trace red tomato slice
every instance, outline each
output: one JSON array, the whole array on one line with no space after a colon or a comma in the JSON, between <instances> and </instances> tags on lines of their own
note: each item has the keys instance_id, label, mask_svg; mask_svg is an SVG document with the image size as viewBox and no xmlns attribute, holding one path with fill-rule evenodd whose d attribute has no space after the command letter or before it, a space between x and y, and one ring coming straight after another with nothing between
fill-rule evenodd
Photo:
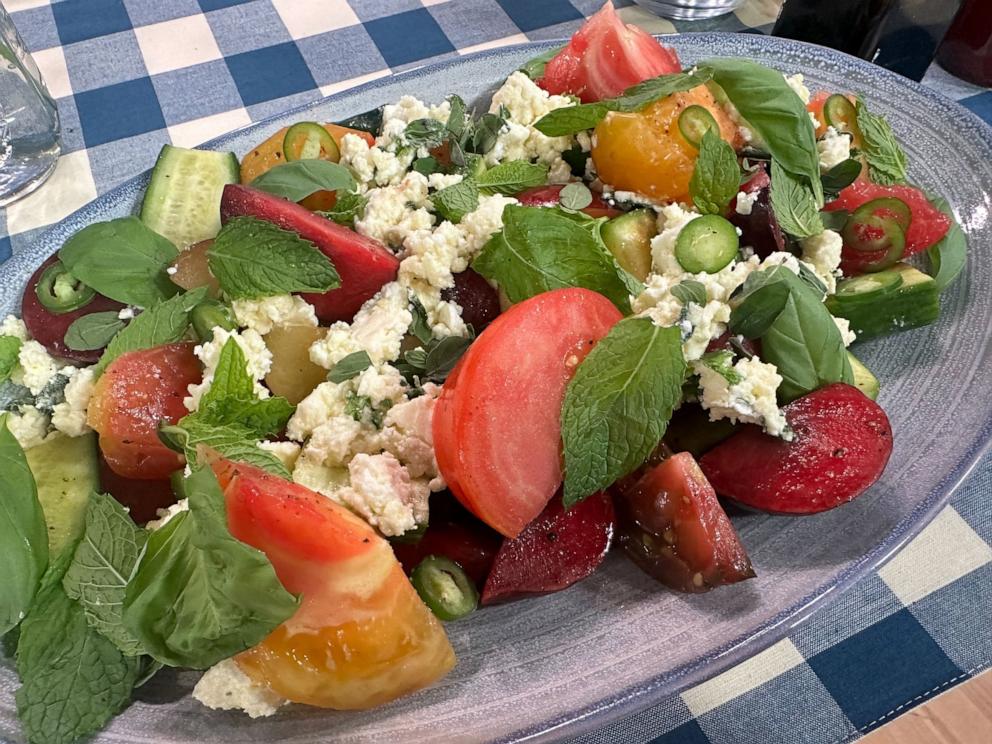
<instances>
[{"instance_id":1,"label":"red tomato slice","mask_svg":"<svg viewBox=\"0 0 992 744\"><path fill-rule=\"evenodd\" d=\"M193 343L179 343L124 354L111 363L97 382L88 411L88 423L99 435L100 448L109 467L121 477L143 480L157 480L166 478L184 465L184 459L161 443L157 434L159 423L164 420L174 424L188 412L183 404L189 385L199 383L202 378L202 366L193 353Z\"/></svg>"},{"instance_id":2,"label":"red tomato slice","mask_svg":"<svg viewBox=\"0 0 992 744\"><path fill-rule=\"evenodd\" d=\"M340 710L364 709L379 705L432 684L453 668L456 658L440 623L420 599L386 541L360 519L332 501L305 488L249 466L219 460L212 465L224 490L230 531L238 539L266 553L285 588L304 597L298 611L257 646L238 655L235 660L245 673L290 701Z\"/></svg>"},{"instance_id":3,"label":"red tomato slice","mask_svg":"<svg viewBox=\"0 0 992 744\"><path fill-rule=\"evenodd\" d=\"M649 34L636 26L622 23L611 2L607 2L602 9L594 15L575 33L566 47L547 63L544 76L538 83L552 94L572 93L587 103L618 95L626 89L644 80L662 75L682 71L676 51L663 46Z\"/></svg>"},{"instance_id":4,"label":"red tomato slice","mask_svg":"<svg viewBox=\"0 0 992 744\"><path fill-rule=\"evenodd\" d=\"M547 292L513 306L495 320L470 347L444 385L434 413L433 434L439 468L453 493L468 510L505 536L513 538L540 513L561 484L560 417L565 390L579 362L622 316L615 306L603 296L586 289L570 288Z\"/></svg>"},{"instance_id":5,"label":"red tomato slice","mask_svg":"<svg viewBox=\"0 0 992 744\"><path fill-rule=\"evenodd\" d=\"M564 188L564 184L534 187L526 190L515 196L523 206L546 207L558 206L560 202L560 192ZM593 192L591 204L580 211L594 218L604 217L611 218L621 215L622 211L612 207L597 194Z\"/></svg>"}]
</instances>

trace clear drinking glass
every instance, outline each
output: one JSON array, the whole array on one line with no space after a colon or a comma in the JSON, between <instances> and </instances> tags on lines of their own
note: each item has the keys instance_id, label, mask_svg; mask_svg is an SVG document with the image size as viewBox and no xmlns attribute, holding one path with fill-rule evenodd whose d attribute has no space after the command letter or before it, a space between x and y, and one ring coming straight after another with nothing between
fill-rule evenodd
<instances>
[{"instance_id":1,"label":"clear drinking glass","mask_svg":"<svg viewBox=\"0 0 992 744\"><path fill-rule=\"evenodd\" d=\"M56 104L46 89L36 64L27 51L7 12L0 5L0 208L29 193L42 184L54 170L60 151L60 127Z\"/></svg>"},{"instance_id":2,"label":"clear drinking glass","mask_svg":"<svg viewBox=\"0 0 992 744\"><path fill-rule=\"evenodd\" d=\"M716 17L732 12L743 4L746 0L633 0L639 5L663 17L680 20L696 20Z\"/></svg>"}]
</instances>

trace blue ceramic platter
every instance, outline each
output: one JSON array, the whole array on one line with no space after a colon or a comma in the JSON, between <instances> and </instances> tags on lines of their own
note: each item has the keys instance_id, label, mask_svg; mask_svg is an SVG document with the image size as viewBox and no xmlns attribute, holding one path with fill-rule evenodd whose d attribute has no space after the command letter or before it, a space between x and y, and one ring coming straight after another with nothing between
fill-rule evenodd
<instances>
[{"instance_id":1,"label":"blue ceramic platter","mask_svg":"<svg viewBox=\"0 0 992 744\"><path fill-rule=\"evenodd\" d=\"M342 713L294 707L263 721L204 709L188 697L197 674L164 672L139 692L139 699L98 738L99 742L178 744L234 742L416 742L551 741L588 731L702 681L770 645L892 555L936 514L988 444L992 430L991 270L985 264L992 242L990 189L992 185L992 131L965 109L914 83L862 61L816 46L746 34L692 34L665 38L688 64L711 56L750 57L790 73L803 72L811 89L859 91L876 111L886 114L910 156L912 181L948 197L969 238L971 249L966 275L944 294L941 319L935 325L857 347L857 352L882 380L881 402L891 418L895 434L894 456L880 482L854 503L816 517L735 516L734 520L757 571L757 579L700 596L683 596L668 592L616 555L595 576L557 595L487 609L448 627L459 661L457 668L435 687L372 712ZM521 62L552 46L546 43L505 48L457 59L374 82L219 138L206 146L243 153L283 125L300 120L335 120L411 94L430 102L455 92L470 100L486 96ZM37 265L84 224L133 213L148 180L145 174L110 192L62 222L0 269L0 312L16 311L24 282ZM14 677L8 665L0 668L0 740L21 741L13 710Z\"/></svg>"}]
</instances>

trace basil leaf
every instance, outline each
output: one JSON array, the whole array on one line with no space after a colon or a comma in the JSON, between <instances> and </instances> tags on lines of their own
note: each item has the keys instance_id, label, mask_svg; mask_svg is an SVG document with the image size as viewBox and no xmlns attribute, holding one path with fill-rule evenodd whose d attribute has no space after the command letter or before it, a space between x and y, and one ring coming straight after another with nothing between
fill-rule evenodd
<instances>
[{"instance_id":1,"label":"basil leaf","mask_svg":"<svg viewBox=\"0 0 992 744\"><path fill-rule=\"evenodd\" d=\"M101 294L123 303L149 308L178 293L181 289L171 281L166 270L179 254L172 242L154 232L136 217L131 216L90 225L73 234L60 249L59 258L72 275Z\"/></svg>"},{"instance_id":2,"label":"basil leaf","mask_svg":"<svg viewBox=\"0 0 992 744\"><path fill-rule=\"evenodd\" d=\"M509 205L504 209L504 229L491 238L471 265L476 271L499 285L513 304L543 292L565 287L584 287L605 295L625 313L630 311L629 296L635 293L626 273L616 263L604 245L598 232L601 221L583 220L594 225L592 229L556 210L543 208Z\"/></svg>"},{"instance_id":3,"label":"basil leaf","mask_svg":"<svg viewBox=\"0 0 992 744\"><path fill-rule=\"evenodd\" d=\"M706 129L701 141L699 153L689 185L690 196L700 212L722 215L727 212L729 204L737 195L740 185L741 171L734 149L711 129Z\"/></svg>"},{"instance_id":4,"label":"basil leaf","mask_svg":"<svg viewBox=\"0 0 992 744\"><path fill-rule=\"evenodd\" d=\"M210 271L216 278L222 290L232 299L255 299L299 292L323 293L340 286L340 279L330 259L312 244L295 233L254 217L237 217L227 222L222 228L207 253Z\"/></svg>"},{"instance_id":5,"label":"basil leaf","mask_svg":"<svg viewBox=\"0 0 992 744\"><path fill-rule=\"evenodd\" d=\"M455 224L459 223L465 215L478 209L479 203L479 189L473 179L467 178L457 183L446 187L434 193L431 198L434 209L441 217Z\"/></svg>"},{"instance_id":6,"label":"basil leaf","mask_svg":"<svg viewBox=\"0 0 992 744\"><path fill-rule=\"evenodd\" d=\"M19 362L19 354L22 346L22 342L19 338L11 336L0 336L0 383L7 381Z\"/></svg>"},{"instance_id":7,"label":"basil leaf","mask_svg":"<svg viewBox=\"0 0 992 744\"><path fill-rule=\"evenodd\" d=\"M3 556L0 578L0 636L16 626L27 613L49 561L49 549L45 518L37 493L35 481L22 448L7 426L7 414L0 415L0 550Z\"/></svg>"},{"instance_id":8,"label":"basil leaf","mask_svg":"<svg viewBox=\"0 0 992 744\"><path fill-rule=\"evenodd\" d=\"M862 165L860 161L854 158L849 158L833 166L827 173L821 174L821 180L827 200L835 199L839 192L854 182L861 173Z\"/></svg>"},{"instance_id":9,"label":"basil leaf","mask_svg":"<svg viewBox=\"0 0 992 744\"><path fill-rule=\"evenodd\" d=\"M404 130L403 139L409 145L415 147L423 147L429 149L437 148L445 141L448 131L444 123L430 118L425 118L410 122Z\"/></svg>"},{"instance_id":10,"label":"basil leaf","mask_svg":"<svg viewBox=\"0 0 992 744\"><path fill-rule=\"evenodd\" d=\"M328 375L328 381L336 383L341 383L354 378L372 365L371 359L366 351L359 351L350 354L338 361L330 371Z\"/></svg>"},{"instance_id":11,"label":"basil leaf","mask_svg":"<svg viewBox=\"0 0 992 744\"><path fill-rule=\"evenodd\" d=\"M477 177L476 181L481 193L489 195L496 194L511 196L532 187L540 186L546 183L548 175L548 166L544 164L533 163L523 160L518 160L503 163L487 170Z\"/></svg>"},{"instance_id":12,"label":"basil leaf","mask_svg":"<svg viewBox=\"0 0 992 744\"><path fill-rule=\"evenodd\" d=\"M165 665L203 669L257 644L296 611L300 601L283 588L265 554L231 537L227 524L223 495L210 467L195 470L184 482L190 508L151 534L137 573L127 587L124 605L124 621L153 658Z\"/></svg>"},{"instance_id":13,"label":"basil leaf","mask_svg":"<svg viewBox=\"0 0 992 744\"><path fill-rule=\"evenodd\" d=\"M368 200L364 195L348 191L339 191L334 205L331 209L319 213L337 223L350 228L354 228L354 221L363 214Z\"/></svg>"},{"instance_id":14,"label":"basil leaf","mask_svg":"<svg viewBox=\"0 0 992 744\"><path fill-rule=\"evenodd\" d=\"M76 547L71 563L62 580L63 588L69 597L79 602L91 627L113 642L125 655L134 656L142 653L141 645L122 623L122 608L126 587L136 570L147 539L147 532L136 525L123 507L113 497L95 493L90 500L86 511L84 535Z\"/></svg>"},{"instance_id":15,"label":"basil leaf","mask_svg":"<svg viewBox=\"0 0 992 744\"><path fill-rule=\"evenodd\" d=\"M106 311L80 316L68 328L64 338L64 342L68 348L78 351L98 350L103 348L125 327L126 322L120 319L117 311Z\"/></svg>"},{"instance_id":16,"label":"basil leaf","mask_svg":"<svg viewBox=\"0 0 992 744\"><path fill-rule=\"evenodd\" d=\"M20 628L17 657L17 670L23 684L15 693L18 715L28 741L49 744L69 744L94 734L127 705L142 668L140 659L126 657L114 644L89 625L82 607L67 596L60 582L74 552L70 549L62 553L46 574L36 600Z\"/></svg>"},{"instance_id":17,"label":"basil leaf","mask_svg":"<svg viewBox=\"0 0 992 744\"><path fill-rule=\"evenodd\" d=\"M778 160L781 167L807 183L812 190L817 207L822 206L824 198L820 177L819 160L814 129L804 104L786 82L781 73L750 60L734 58L708 60L699 64L699 69L709 71L714 82L720 86L743 117L764 141L773 159Z\"/></svg>"},{"instance_id":18,"label":"basil leaf","mask_svg":"<svg viewBox=\"0 0 992 744\"><path fill-rule=\"evenodd\" d=\"M733 352L725 349L706 353L700 357L699 362L723 377L729 385L734 385L743 381L743 377L734 367L734 357Z\"/></svg>"},{"instance_id":19,"label":"basil leaf","mask_svg":"<svg viewBox=\"0 0 992 744\"><path fill-rule=\"evenodd\" d=\"M188 415L174 428L181 438L181 449L185 454L188 464L195 466L198 461L198 446L203 445L214 450L226 459L254 466L287 480L291 480L291 474L283 463L271 453L259 448L257 434L245 427L235 423L221 424L213 423Z\"/></svg>"},{"instance_id":20,"label":"basil leaf","mask_svg":"<svg viewBox=\"0 0 992 744\"><path fill-rule=\"evenodd\" d=\"M966 237L955 217L948 202L941 197L931 198L935 206L950 217L951 224L947 233L943 239L927 250L927 255L931 263L932 271L938 291L942 291L954 281L964 268L967 262L967 256L968 246Z\"/></svg>"},{"instance_id":21,"label":"basil leaf","mask_svg":"<svg viewBox=\"0 0 992 744\"><path fill-rule=\"evenodd\" d=\"M559 108L548 113L534 124L535 129L548 136L562 136L569 135L595 127L611 111L630 112L639 110L660 99L677 92L689 90L705 83L710 79L710 72L700 69L692 72L669 74L646 80L627 89L620 96L598 102Z\"/></svg>"},{"instance_id":22,"label":"basil leaf","mask_svg":"<svg viewBox=\"0 0 992 744\"><path fill-rule=\"evenodd\" d=\"M567 388L561 418L565 471L563 503L568 507L611 484L640 466L656 447L663 436L675 405L681 400L685 366L679 329L658 327L646 318L627 318L617 323L580 364Z\"/></svg>"},{"instance_id":23,"label":"basil leaf","mask_svg":"<svg viewBox=\"0 0 992 744\"><path fill-rule=\"evenodd\" d=\"M565 47L554 47L526 61L519 69L523 73L533 80L537 80L544 76L545 70L547 63L559 53Z\"/></svg>"},{"instance_id":24,"label":"basil leaf","mask_svg":"<svg viewBox=\"0 0 992 744\"><path fill-rule=\"evenodd\" d=\"M123 329L118 333L108 345L95 368L95 374L100 375L110 363L125 353L179 341L184 337L189 326L189 316L192 309L206 298L207 292L206 288L198 288L186 293L172 298L138 315Z\"/></svg>"},{"instance_id":25,"label":"basil leaf","mask_svg":"<svg viewBox=\"0 0 992 744\"><path fill-rule=\"evenodd\" d=\"M822 233L824 229L814 194L803 179L799 179L790 172L782 168L778 161L772 159L771 168L771 180L770 201L773 213L783 231L797 238L813 237Z\"/></svg>"},{"instance_id":26,"label":"basil leaf","mask_svg":"<svg viewBox=\"0 0 992 744\"><path fill-rule=\"evenodd\" d=\"M589 206L592 202L592 194L588 187L581 183L576 182L565 185L561 190L559 194L559 205L564 209L574 211L579 211Z\"/></svg>"},{"instance_id":27,"label":"basil leaf","mask_svg":"<svg viewBox=\"0 0 992 744\"><path fill-rule=\"evenodd\" d=\"M340 164L318 159L303 159L274 166L253 180L250 185L254 188L279 196L293 202L298 202L319 191L338 191L349 192L355 190L356 184L350 171Z\"/></svg>"},{"instance_id":28,"label":"basil leaf","mask_svg":"<svg viewBox=\"0 0 992 744\"><path fill-rule=\"evenodd\" d=\"M700 282L693 280L685 280L671 288L671 294L685 307L692 302L700 306L705 306L707 303L707 292L705 286Z\"/></svg>"},{"instance_id":29,"label":"basil leaf","mask_svg":"<svg viewBox=\"0 0 992 744\"><path fill-rule=\"evenodd\" d=\"M878 184L889 185L906 182L908 161L887 120L882 116L870 113L860 97L856 104L857 123L862 135L864 155L868 164L871 180Z\"/></svg>"}]
</instances>

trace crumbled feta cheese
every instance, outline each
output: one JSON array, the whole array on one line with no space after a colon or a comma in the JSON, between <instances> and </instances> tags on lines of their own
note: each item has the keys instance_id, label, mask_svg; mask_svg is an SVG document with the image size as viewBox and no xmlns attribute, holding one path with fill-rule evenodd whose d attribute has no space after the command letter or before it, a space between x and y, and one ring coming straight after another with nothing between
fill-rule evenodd
<instances>
[{"instance_id":1,"label":"crumbled feta cheese","mask_svg":"<svg viewBox=\"0 0 992 744\"><path fill-rule=\"evenodd\" d=\"M358 183L358 190L364 193L369 187L394 185L399 182L407 172L414 159L415 152L404 150L394 153L376 146L370 146L362 136L347 134L339 141L340 155L340 163L351 169Z\"/></svg>"},{"instance_id":2,"label":"crumbled feta cheese","mask_svg":"<svg viewBox=\"0 0 992 744\"><path fill-rule=\"evenodd\" d=\"M346 416L347 396L351 389L350 385L328 382L320 384L305 398L299 403L294 414L287 424L287 434L290 439L300 442L305 441L323 424L338 416L350 418Z\"/></svg>"},{"instance_id":3,"label":"crumbled feta cheese","mask_svg":"<svg viewBox=\"0 0 992 744\"><path fill-rule=\"evenodd\" d=\"M118 315L118 319L125 321L132 320L135 316L135 308L129 306L124 308L119 311Z\"/></svg>"},{"instance_id":4,"label":"crumbled feta cheese","mask_svg":"<svg viewBox=\"0 0 992 744\"><path fill-rule=\"evenodd\" d=\"M804 75L796 73L792 75L784 76L786 81L789 86L799 97L802 101L804 105L810 103L811 95L809 89L804 83Z\"/></svg>"},{"instance_id":5,"label":"crumbled feta cheese","mask_svg":"<svg viewBox=\"0 0 992 744\"><path fill-rule=\"evenodd\" d=\"M168 275L173 276L178 273L178 267L174 266L171 266L167 267L166 272Z\"/></svg>"},{"instance_id":6,"label":"crumbled feta cheese","mask_svg":"<svg viewBox=\"0 0 992 744\"><path fill-rule=\"evenodd\" d=\"M346 466L356 444L363 435L363 423L346 414L336 414L328 418L312 429L312 433L303 451L308 460L319 463L327 467L335 467Z\"/></svg>"},{"instance_id":7,"label":"crumbled feta cheese","mask_svg":"<svg viewBox=\"0 0 992 744\"><path fill-rule=\"evenodd\" d=\"M761 263L761 269L771 268L777 266L783 266L798 275L800 272L799 259L793 254L788 252L780 251L769 254Z\"/></svg>"},{"instance_id":8,"label":"crumbled feta cheese","mask_svg":"<svg viewBox=\"0 0 992 744\"><path fill-rule=\"evenodd\" d=\"M56 362L48 353L44 346L36 341L31 340L23 342L18 357L18 365L13 374L14 381L29 388L33 395L38 395L58 372L59 368Z\"/></svg>"},{"instance_id":9,"label":"crumbled feta cheese","mask_svg":"<svg viewBox=\"0 0 992 744\"><path fill-rule=\"evenodd\" d=\"M256 331L250 328L240 332L226 330L217 326L213 330L213 340L194 347L194 353L205 366L202 383L188 385L189 397L184 399L184 404L189 411L196 411L202 396L211 386L222 349L229 339L233 338L243 351L247 362L247 371L255 382L255 394L260 398L267 398L271 393L259 382L269 373L272 363L272 356L260 334Z\"/></svg>"},{"instance_id":10,"label":"crumbled feta cheese","mask_svg":"<svg viewBox=\"0 0 992 744\"><path fill-rule=\"evenodd\" d=\"M167 523L180 514L189 510L188 499L182 499L164 509L159 509L156 511L157 519L148 521L145 526L148 530L155 531L164 527Z\"/></svg>"},{"instance_id":11,"label":"crumbled feta cheese","mask_svg":"<svg viewBox=\"0 0 992 744\"><path fill-rule=\"evenodd\" d=\"M397 248L402 247L407 237L417 231L432 229L435 217L426 209L430 204L428 197L429 182L426 176L416 172L409 172L395 185L373 189L368 192L368 200L363 216L355 221L355 228L357 232Z\"/></svg>"},{"instance_id":12,"label":"crumbled feta cheese","mask_svg":"<svg viewBox=\"0 0 992 744\"><path fill-rule=\"evenodd\" d=\"M7 315L0 324L0 336L7 336L17 338L25 342L28 338L26 326L22 320L12 315Z\"/></svg>"},{"instance_id":13,"label":"crumbled feta cheese","mask_svg":"<svg viewBox=\"0 0 992 744\"><path fill-rule=\"evenodd\" d=\"M838 317L833 317L834 322L841 334L845 347L849 346L856 341L857 337L855 332L851 330L849 319Z\"/></svg>"},{"instance_id":14,"label":"crumbled feta cheese","mask_svg":"<svg viewBox=\"0 0 992 744\"><path fill-rule=\"evenodd\" d=\"M825 230L821 234L801 240L800 244L802 248L802 260L810 265L814 272L826 286L828 293L832 294L836 288L836 278L840 273L840 268L843 244L843 237L834 230Z\"/></svg>"},{"instance_id":15,"label":"crumbled feta cheese","mask_svg":"<svg viewBox=\"0 0 992 744\"><path fill-rule=\"evenodd\" d=\"M593 145L593 136L588 132L583 131L576 134L576 141L580 148L584 152L591 152Z\"/></svg>"},{"instance_id":16,"label":"crumbled feta cheese","mask_svg":"<svg viewBox=\"0 0 992 744\"><path fill-rule=\"evenodd\" d=\"M295 466L301 451L301 446L294 442L284 441L262 441L258 443L258 447L264 451L274 456L283 463L290 472Z\"/></svg>"},{"instance_id":17,"label":"crumbled feta cheese","mask_svg":"<svg viewBox=\"0 0 992 744\"><path fill-rule=\"evenodd\" d=\"M440 190L457 184L463 181L464 177L460 174L453 174L433 173L428 176L429 187L433 190Z\"/></svg>"},{"instance_id":18,"label":"crumbled feta cheese","mask_svg":"<svg viewBox=\"0 0 992 744\"><path fill-rule=\"evenodd\" d=\"M371 366L361 372L357 377L357 395L366 396L377 404L388 400L392 405L403 399L406 389L406 384L400 372L393 366L386 364L379 367Z\"/></svg>"},{"instance_id":19,"label":"crumbled feta cheese","mask_svg":"<svg viewBox=\"0 0 992 744\"><path fill-rule=\"evenodd\" d=\"M509 76L499 90L493 95L490 112L495 113L502 107L506 108L512 121L527 125L533 124L548 113L556 109L573 105L572 101L568 96L551 95L535 83L532 79L522 72L516 71Z\"/></svg>"},{"instance_id":20,"label":"crumbled feta cheese","mask_svg":"<svg viewBox=\"0 0 992 744\"><path fill-rule=\"evenodd\" d=\"M340 501L361 516L384 535L391 536L403 534L427 519L429 490L421 483L414 482L408 471L390 452L376 455L358 454L348 463L350 486L340 490L336 495Z\"/></svg>"},{"instance_id":21,"label":"crumbled feta cheese","mask_svg":"<svg viewBox=\"0 0 992 744\"><path fill-rule=\"evenodd\" d=\"M701 307L694 303L690 303L686 316L686 320L691 327L691 332L688 337L683 339L683 351L686 359L690 361L697 359L702 356L711 340L723 334L730 319L731 309L729 305L721 301L711 301Z\"/></svg>"},{"instance_id":22,"label":"crumbled feta cheese","mask_svg":"<svg viewBox=\"0 0 992 744\"><path fill-rule=\"evenodd\" d=\"M721 374L700 362L693 363L693 368L700 379L700 402L703 408L709 411L710 420L728 419L732 422L760 424L768 434L791 439L784 413L777 406L776 392L783 379L774 365L753 358L737 360L732 369L741 377L740 381L732 384Z\"/></svg>"},{"instance_id":23,"label":"crumbled feta cheese","mask_svg":"<svg viewBox=\"0 0 992 744\"><path fill-rule=\"evenodd\" d=\"M242 671L234 659L227 659L208 669L195 686L192 694L195 699L209 708L220 710L239 710L245 712L252 718L266 717L275 714L279 708L288 702L267 687L257 682Z\"/></svg>"},{"instance_id":24,"label":"crumbled feta cheese","mask_svg":"<svg viewBox=\"0 0 992 744\"><path fill-rule=\"evenodd\" d=\"M317 341L310 348L310 358L317 365L330 369L345 356L356 351L365 350L375 364L394 360L399 356L401 343L414 317L409 309L409 297L406 289L395 281L383 286L377 294L365 303L356 315L352 323L338 322L332 325L324 338Z\"/></svg>"},{"instance_id":25,"label":"crumbled feta cheese","mask_svg":"<svg viewBox=\"0 0 992 744\"><path fill-rule=\"evenodd\" d=\"M430 491L440 491L446 486L439 470L434 451L432 422L437 399L442 388L432 383L423 385L424 394L420 396L393 406L386 414L382 431L378 439L384 450L394 455L407 469L413 478L428 478Z\"/></svg>"},{"instance_id":26,"label":"crumbled feta cheese","mask_svg":"<svg viewBox=\"0 0 992 744\"><path fill-rule=\"evenodd\" d=\"M753 192L740 192L737 197L735 209L738 215L747 216L752 215L753 207L761 192L755 191Z\"/></svg>"},{"instance_id":27,"label":"crumbled feta cheese","mask_svg":"<svg viewBox=\"0 0 992 744\"><path fill-rule=\"evenodd\" d=\"M480 197L478 208L463 217L458 226L463 234L463 241L459 246L458 260L452 265L452 271L457 273L465 270L470 262L482 248L491 236L503 228L503 213L506 206L519 203L515 198L498 195Z\"/></svg>"},{"instance_id":28,"label":"crumbled feta cheese","mask_svg":"<svg viewBox=\"0 0 992 744\"><path fill-rule=\"evenodd\" d=\"M95 387L95 377L93 368L84 368L71 375L64 391L65 401L54 406L52 417L52 425L59 431L71 437L81 436L90 431L87 421L87 409Z\"/></svg>"},{"instance_id":29,"label":"crumbled feta cheese","mask_svg":"<svg viewBox=\"0 0 992 744\"><path fill-rule=\"evenodd\" d=\"M33 406L21 406L19 413L12 412L7 414L7 428L17 440L21 447L26 450L41 444L45 441L49 430L49 420L47 416Z\"/></svg>"},{"instance_id":30,"label":"crumbled feta cheese","mask_svg":"<svg viewBox=\"0 0 992 744\"><path fill-rule=\"evenodd\" d=\"M849 135L841 133L831 126L827 128L825 135L817 142L817 147L819 159L819 165L822 172L826 172L837 165L851 158L851 139Z\"/></svg>"},{"instance_id":31,"label":"crumbled feta cheese","mask_svg":"<svg viewBox=\"0 0 992 744\"><path fill-rule=\"evenodd\" d=\"M427 105L415 97L405 94L397 103L383 106L383 122L380 135L376 141L376 145L383 149L395 150L405 144L404 135L407 125L412 122L421 119L432 119L446 123L450 116L450 103L446 101L439 105Z\"/></svg>"},{"instance_id":32,"label":"crumbled feta cheese","mask_svg":"<svg viewBox=\"0 0 992 744\"><path fill-rule=\"evenodd\" d=\"M314 307L298 296L286 294L254 300L233 300L232 308L239 325L254 330L261 335L269 334L274 327L301 326L317 327L318 323Z\"/></svg>"}]
</instances>

